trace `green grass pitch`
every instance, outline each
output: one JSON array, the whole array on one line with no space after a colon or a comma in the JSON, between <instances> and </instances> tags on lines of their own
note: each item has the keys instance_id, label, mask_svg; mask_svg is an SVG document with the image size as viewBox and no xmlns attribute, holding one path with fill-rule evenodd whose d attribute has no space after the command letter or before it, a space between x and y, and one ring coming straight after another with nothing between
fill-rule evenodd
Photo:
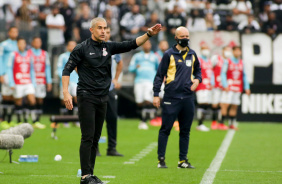
<instances>
[{"instance_id":1,"label":"green grass pitch","mask_svg":"<svg viewBox=\"0 0 282 184\"><path fill-rule=\"evenodd\" d=\"M97 158L95 170L95 174L103 180L111 184L195 184L200 183L203 176L216 154L226 134L226 131L221 131L199 132L195 130L196 123L194 121L190 137L189 160L196 169L177 169L178 155L179 151L178 147L178 132L173 129L170 136L167 148L166 159L168 169L157 169L157 147L154 146L157 141L159 127L151 127L146 131L137 129L138 124L138 120L134 119L121 119L118 123L118 143L117 150L126 156L118 158L106 156L107 143L102 143L99 145L102 156ZM58 140L51 139L50 135L51 131L50 124L47 116L43 116L43 123L49 126L44 130L36 130L30 138L26 139L23 148L19 150L14 150L13 160L17 162L20 155L39 155L39 161L36 163L30 163L10 164L6 150L0 150L0 180L0 184L78 184L80 179L76 176L77 171L80 167L79 162L80 129L75 127L65 128L61 125L57 132ZM215 177L214 184L253 184L282 184L282 124L264 123L241 123L238 130L235 135L220 168ZM62 154L62 160L58 162L54 161L55 154ZM133 158L140 158L133 164L124 164L124 162L129 162ZM106 136L106 130L104 126L102 136ZM210 125L210 121L205 124Z\"/></svg>"}]
</instances>

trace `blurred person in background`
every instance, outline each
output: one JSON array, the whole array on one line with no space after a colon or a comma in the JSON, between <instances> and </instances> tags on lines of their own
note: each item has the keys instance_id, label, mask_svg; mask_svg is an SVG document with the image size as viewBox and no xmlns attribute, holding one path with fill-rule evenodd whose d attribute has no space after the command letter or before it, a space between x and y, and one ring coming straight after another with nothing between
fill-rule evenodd
<instances>
[{"instance_id":1,"label":"blurred person in background","mask_svg":"<svg viewBox=\"0 0 282 184\"><path fill-rule=\"evenodd\" d=\"M43 113L43 105L44 99L46 96L46 91L50 92L52 89L51 67L48 53L44 50L41 49L42 43L41 38L39 37L34 37L32 41L32 47L30 50L31 54L33 58L33 64L35 73L36 83L35 93L36 101L36 114L37 114L35 122L40 122L40 117Z\"/></svg>"},{"instance_id":2,"label":"blurred person in background","mask_svg":"<svg viewBox=\"0 0 282 184\"><path fill-rule=\"evenodd\" d=\"M234 46L232 50L233 50L233 57L229 58L230 59L225 60L221 70L221 78L223 89L224 87L221 97L221 113L222 115L218 129L223 130L227 130L228 128L224 123L227 118L229 118L229 128L232 129L237 130L236 123L237 109L241 102L240 98L243 91L245 90L246 94L249 95L251 94L250 87L244 68L242 57L241 48L238 46Z\"/></svg>"},{"instance_id":3,"label":"blurred person in background","mask_svg":"<svg viewBox=\"0 0 282 184\"><path fill-rule=\"evenodd\" d=\"M64 17L60 14L59 13L59 8L56 4L52 6L52 13L47 15L46 19L46 23L48 30L48 52L51 56L51 61L53 61L53 56L56 54L62 53L64 49L65 37L64 39L65 24Z\"/></svg>"},{"instance_id":4,"label":"blurred person in background","mask_svg":"<svg viewBox=\"0 0 282 184\"><path fill-rule=\"evenodd\" d=\"M4 129L8 129L10 126L9 122L10 123L11 123L14 106L13 93L13 91L9 85L9 77L7 73L7 66L9 58L9 57L14 51L18 51L17 40L17 39L19 32L17 27L10 27L8 31L8 39L0 43L0 78L1 88L2 102L0 110L0 112L2 116L1 128Z\"/></svg>"},{"instance_id":5,"label":"blurred person in background","mask_svg":"<svg viewBox=\"0 0 282 184\"><path fill-rule=\"evenodd\" d=\"M30 0L22 0L22 4L18 10L17 9L16 18L16 27L20 28L19 29L19 35L23 37L27 40L27 41L29 44L32 38L32 34L33 34L35 30L33 30L33 29L35 25L32 19L34 15L36 17L38 13L38 8L34 8L32 9L30 2Z\"/></svg>"},{"instance_id":6,"label":"blurred person in background","mask_svg":"<svg viewBox=\"0 0 282 184\"><path fill-rule=\"evenodd\" d=\"M205 16L206 27L206 31L212 31L217 30L217 27L214 21L213 14L211 13L207 13Z\"/></svg>"},{"instance_id":7,"label":"blurred person in background","mask_svg":"<svg viewBox=\"0 0 282 184\"><path fill-rule=\"evenodd\" d=\"M119 13L120 19L122 19L122 18L126 13L130 12L133 6L136 5L136 0L126 0L126 2L122 3L119 8L120 10L120 15Z\"/></svg>"},{"instance_id":8,"label":"blurred person in background","mask_svg":"<svg viewBox=\"0 0 282 184\"><path fill-rule=\"evenodd\" d=\"M227 31L236 31L238 26L238 25L234 20L233 22L232 14L227 14L224 22L223 20L219 26L218 25L218 30Z\"/></svg>"},{"instance_id":9,"label":"blurred person in background","mask_svg":"<svg viewBox=\"0 0 282 184\"><path fill-rule=\"evenodd\" d=\"M112 64L111 68L112 76L112 81L111 85L109 89L109 93L108 95L109 99L107 102L107 111L105 121L106 119L108 140L107 156L124 156L116 150L117 142L117 127L118 113L117 108L118 96L116 92L117 89L118 91L121 87L121 83L120 85L119 80L120 75L122 72L123 65L123 61L121 59L121 55L119 54L115 54L117 55L112 55ZM111 31L109 27L106 30L106 37L105 41L108 42L111 36ZM98 147L96 154L96 156L102 155L99 152L99 148Z\"/></svg>"},{"instance_id":10,"label":"blurred person in background","mask_svg":"<svg viewBox=\"0 0 282 184\"><path fill-rule=\"evenodd\" d=\"M172 12L168 12L166 15L165 20L165 26L167 30L166 33L167 40L170 46L172 46L174 44L175 40L175 32L177 27L181 26L185 26L186 21L184 17L181 15L179 7L176 5L174 5Z\"/></svg>"},{"instance_id":11,"label":"blurred person in background","mask_svg":"<svg viewBox=\"0 0 282 184\"><path fill-rule=\"evenodd\" d=\"M202 83L199 84L196 90L196 94L198 106L197 111L198 126L196 128L197 130L205 132L209 131L210 129L203 124L207 111L210 107L212 102L212 89L214 85L214 76L212 68L212 63L209 57L210 57L210 49L207 44L202 44L201 47L201 54L198 58L200 63L202 75Z\"/></svg>"},{"instance_id":12,"label":"blurred person in background","mask_svg":"<svg viewBox=\"0 0 282 184\"><path fill-rule=\"evenodd\" d=\"M272 1L265 1L263 5L263 11L260 11L259 16L258 15L260 24L262 27L262 24L268 21L268 15L271 11L270 7L272 3Z\"/></svg>"},{"instance_id":13,"label":"blurred person in background","mask_svg":"<svg viewBox=\"0 0 282 184\"><path fill-rule=\"evenodd\" d=\"M232 49L230 46L226 46L222 48L222 54L220 55L215 55L211 57L211 60L213 69L214 79L214 85L212 91L212 120L211 129L213 130L217 129L219 125L223 125L222 124L218 124L218 120L220 119L220 101L222 93L222 88L221 79L220 74L221 76L221 69L224 62L224 60L230 59L232 56Z\"/></svg>"},{"instance_id":14,"label":"blurred person in background","mask_svg":"<svg viewBox=\"0 0 282 184\"><path fill-rule=\"evenodd\" d=\"M276 17L276 14L274 12L270 12L268 15L268 21L264 23L262 27L262 31L267 34L273 39L276 38L277 35L282 32L282 26L281 24Z\"/></svg>"},{"instance_id":15,"label":"blurred person in background","mask_svg":"<svg viewBox=\"0 0 282 184\"><path fill-rule=\"evenodd\" d=\"M146 22L144 26L142 28L141 26L141 31L146 32L148 28L153 26L154 25L158 23L162 23L161 24L163 23L159 20L158 15L156 12L153 12L150 16L150 18L146 20ZM150 40L152 45L152 49L154 52L157 51L158 47L157 46L159 42L159 37L155 37L151 39ZM163 31L165 31L165 28L163 28ZM160 36L160 33L159 34Z\"/></svg>"},{"instance_id":16,"label":"blurred person in background","mask_svg":"<svg viewBox=\"0 0 282 184\"><path fill-rule=\"evenodd\" d=\"M82 5L81 3L81 15L76 23L76 25L73 31L75 40L79 43L85 40L91 36L91 33L89 31L89 26L92 19L90 12L90 8L88 4L87 3L83 3Z\"/></svg>"},{"instance_id":17,"label":"blurred person in background","mask_svg":"<svg viewBox=\"0 0 282 184\"><path fill-rule=\"evenodd\" d=\"M26 51L26 41L22 38L18 38L17 43L18 47L18 51L16 51L10 54L7 66L7 73L9 77L9 85L13 90L13 94L15 106L15 113L17 116L17 123L23 123L22 119L23 111L23 98L26 97L27 99L29 111L30 112L33 124L34 127L40 129L45 129L46 127L45 125L38 122L36 122L36 106L35 91L36 83L33 59L31 51ZM28 123L26 120L24 123Z\"/></svg>"},{"instance_id":18,"label":"blurred person in background","mask_svg":"<svg viewBox=\"0 0 282 184\"><path fill-rule=\"evenodd\" d=\"M203 17L202 18L198 9L194 9L192 10L191 11L191 17L189 17L187 21L186 26L189 30L191 32L206 31L207 29L207 27L205 19Z\"/></svg>"},{"instance_id":19,"label":"blurred person in background","mask_svg":"<svg viewBox=\"0 0 282 184\"><path fill-rule=\"evenodd\" d=\"M65 28L64 35L65 42L67 42L72 39L73 24L75 16L75 12L73 8L69 6L69 4L68 0L62 0L62 7L60 9L60 14L63 15L65 24Z\"/></svg>"},{"instance_id":20,"label":"blurred person in background","mask_svg":"<svg viewBox=\"0 0 282 184\"><path fill-rule=\"evenodd\" d=\"M151 49L151 45L150 41L146 41L143 46L143 51L140 52L133 55L128 70L135 74L134 87L135 102L137 103L138 113L140 117L140 122L138 128L141 129L146 130L149 128L147 124L147 119L153 119L156 111L152 104L153 100L153 90L152 92L153 85L153 81L158 68L159 62L157 57Z\"/></svg>"},{"instance_id":21,"label":"blurred person in background","mask_svg":"<svg viewBox=\"0 0 282 184\"><path fill-rule=\"evenodd\" d=\"M75 41L70 40L67 44L66 48L66 52L62 53L59 57L57 65L57 75L59 76L60 80L60 97L61 103L60 114L63 115L68 115L69 113L68 109L65 108L64 104L64 100L62 84L62 73L66 63L68 62L70 55L70 54L73 50L77 44ZM78 115L77 98L77 90L78 76L77 71L73 71L70 75L70 80L68 88L69 93L73 96L73 101L74 106L73 111L73 115ZM64 123L64 126L68 128L69 126L69 124L68 123ZM76 126L79 126L79 123L76 123Z\"/></svg>"},{"instance_id":22,"label":"blurred person in background","mask_svg":"<svg viewBox=\"0 0 282 184\"><path fill-rule=\"evenodd\" d=\"M120 31L119 32L120 28L120 27L118 18L114 18L112 15L112 13L111 9L107 9L104 14L105 14L104 18L106 19L108 27L110 27L111 31L111 40L114 41L120 40L120 35L119 37Z\"/></svg>"},{"instance_id":23,"label":"blurred person in background","mask_svg":"<svg viewBox=\"0 0 282 184\"><path fill-rule=\"evenodd\" d=\"M139 5L133 5L131 11L125 14L122 18L120 22L121 27L121 31L122 39L125 40L129 40L133 39L138 36L141 29L141 27L145 25L145 19L142 14L139 13Z\"/></svg>"},{"instance_id":24,"label":"blurred person in background","mask_svg":"<svg viewBox=\"0 0 282 184\"><path fill-rule=\"evenodd\" d=\"M260 30L260 26L258 22L254 19L254 15L248 15L248 19L247 21L243 21L238 25L238 29L240 32L248 34L251 33L259 32Z\"/></svg>"},{"instance_id":25,"label":"blurred person in background","mask_svg":"<svg viewBox=\"0 0 282 184\"><path fill-rule=\"evenodd\" d=\"M232 10L233 14L233 18L235 22L239 24L243 21L245 21L249 18L247 16L251 14L252 12L252 5L250 1L246 0L233 0L230 5L230 7Z\"/></svg>"},{"instance_id":26,"label":"blurred person in background","mask_svg":"<svg viewBox=\"0 0 282 184\"><path fill-rule=\"evenodd\" d=\"M43 50L47 50L48 33L47 30L46 22L46 18L48 14L51 14L51 7L50 0L46 0L45 3L45 4L39 6L39 12L38 19L40 27L40 37L42 41L42 48Z\"/></svg>"}]
</instances>

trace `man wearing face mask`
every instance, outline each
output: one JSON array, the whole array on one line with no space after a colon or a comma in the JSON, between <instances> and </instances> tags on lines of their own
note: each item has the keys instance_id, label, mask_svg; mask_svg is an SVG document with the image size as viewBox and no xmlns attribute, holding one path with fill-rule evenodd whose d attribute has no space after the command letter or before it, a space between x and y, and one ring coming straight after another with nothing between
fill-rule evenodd
<instances>
[{"instance_id":1,"label":"man wearing face mask","mask_svg":"<svg viewBox=\"0 0 282 184\"><path fill-rule=\"evenodd\" d=\"M154 88L153 86L154 96L153 103L155 107L159 108L161 104L159 95L161 86L164 79L166 77L165 86L165 92L162 104L162 125L159 132L158 145L158 168L167 168L165 161L165 154L168 137L175 121L178 118L180 130L180 139L179 144L180 150L179 157L178 168L194 168L188 161L187 154L188 152L190 131L194 113L194 96L193 91L195 91L201 81L202 81L200 64L197 56L194 50L189 47L189 32L187 28L183 27L177 27L175 34L175 39L177 44L172 47L165 52L158 68L158 70L154 80Z\"/></svg>"},{"instance_id":2,"label":"man wearing face mask","mask_svg":"<svg viewBox=\"0 0 282 184\"><path fill-rule=\"evenodd\" d=\"M205 115L207 111L211 104L212 94L212 86L214 86L214 77L212 69L212 64L210 58L209 60L210 50L207 44L203 44L201 47L201 54L199 58L200 66L201 64L202 76L202 82L198 87L196 90L197 102L198 102L197 115L198 123L197 130L206 132L210 130L210 129L203 124L204 118L205 120Z\"/></svg>"},{"instance_id":3,"label":"man wearing face mask","mask_svg":"<svg viewBox=\"0 0 282 184\"><path fill-rule=\"evenodd\" d=\"M222 48L222 55L216 55L212 56L211 60L212 64L215 82L212 91L212 120L211 129L215 130L216 129L225 130L229 128L226 125L222 124L218 124L217 122L219 118L220 110L220 101L222 93L222 87L220 74L222 66L224 62L224 60L228 59L232 57L232 49L230 46L226 46Z\"/></svg>"},{"instance_id":4,"label":"man wearing face mask","mask_svg":"<svg viewBox=\"0 0 282 184\"><path fill-rule=\"evenodd\" d=\"M229 117L230 122L229 127L231 129L237 129L235 126L237 111L238 105L240 105L241 101L240 102L240 97L244 89L246 93L249 96L251 92L249 83L248 83L246 74L244 71L244 67L243 62L241 58L241 49L239 46L235 46L234 48L233 46L233 57L229 58L230 59L225 60L221 70L221 75L222 85L224 89L221 99L221 109L222 117L220 123L224 125L224 120L227 119L227 114Z\"/></svg>"}]
</instances>

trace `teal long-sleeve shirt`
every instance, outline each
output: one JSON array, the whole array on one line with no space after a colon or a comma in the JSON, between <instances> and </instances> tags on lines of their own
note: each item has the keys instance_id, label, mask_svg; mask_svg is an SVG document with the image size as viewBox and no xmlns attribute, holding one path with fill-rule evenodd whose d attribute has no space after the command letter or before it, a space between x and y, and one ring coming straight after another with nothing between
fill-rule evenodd
<instances>
[{"instance_id":1,"label":"teal long-sleeve shirt","mask_svg":"<svg viewBox=\"0 0 282 184\"><path fill-rule=\"evenodd\" d=\"M8 59L7 68L7 72L9 80L9 85L10 87L14 87L15 85L13 69L14 65L15 57L15 53L13 53L15 52L11 53ZM32 83L36 88L36 84L35 73L33 63L33 59L31 56L30 69L30 75ZM25 52L20 52L18 53L22 56L26 56L27 52L28 51L23 51Z\"/></svg>"},{"instance_id":2,"label":"teal long-sleeve shirt","mask_svg":"<svg viewBox=\"0 0 282 184\"><path fill-rule=\"evenodd\" d=\"M150 53L146 54L145 52L141 51L141 52L134 54L134 55L131 60L130 63L128 70L131 72L136 74L135 78L134 83L147 82L152 82L152 84L158 68L159 62L157 56L151 51Z\"/></svg>"},{"instance_id":3,"label":"teal long-sleeve shirt","mask_svg":"<svg viewBox=\"0 0 282 184\"><path fill-rule=\"evenodd\" d=\"M15 40L8 39L0 43L0 76L5 75L7 71L7 65L9 58L10 54L15 51L18 51L17 41Z\"/></svg>"},{"instance_id":4,"label":"teal long-sleeve shirt","mask_svg":"<svg viewBox=\"0 0 282 184\"><path fill-rule=\"evenodd\" d=\"M46 56L45 64L45 68L46 80L47 84L51 84L52 82L51 73L51 69L49 56L48 52L45 52ZM40 49L31 48L32 53L36 56L40 56L42 52L42 50Z\"/></svg>"},{"instance_id":5,"label":"teal long-sleeve shirt","mask_svg":"<svg viewBox=\"0 0 282 184\"><path fill-rule=\"evenodd\" d=\"M221 78L222 86L225 88L229 87L228 86L227 78L228 62L229 61L225 60L222 67L221 72ZM247 79L247 76L243 68L243 86L244 90L246 90L250 89L250 87L249 83ZM238 59L234 57L232 57L231 60L233 63L237 64L239 63L239 59Z\"/></svg>"},{"instance_id":6,"label":"teal long-sleeve shirt","mask_svg":"<svg viewBox=\"0 0 282 184\"><path fill-rule=\"evenodd\" d=\"M59 76L60 80L60 85L62 88L62 73L66 63L68 62L70 56L70 52L66 52L62 54L59 57L57 65L57 75ZM78 75L76 71L74 71L76 70L72 71L72 73L71 73L69 82L72 83L76 83L77 85L78 81Z\"/></svg>"}]
</instances>

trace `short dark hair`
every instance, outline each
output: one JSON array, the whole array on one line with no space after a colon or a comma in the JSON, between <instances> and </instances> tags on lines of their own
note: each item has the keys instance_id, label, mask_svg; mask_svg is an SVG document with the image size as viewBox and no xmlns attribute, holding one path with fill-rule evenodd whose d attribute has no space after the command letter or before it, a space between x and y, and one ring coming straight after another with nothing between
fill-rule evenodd
<instances>
[{"instance_id":1,"label":"short dark hair","mask_svg":"<svg viewBox=\"0 0 282 184\"><path fill-rule=\"evenodd\" d=\"M233 50L240 49L241 51L241 47L239 46L233 46L232 50L235 51Z\"/></svg>"},{"instance_id":2,"label":"short dark hair","mask_svg":"<svg viewBox=\"0 0 282 184\"><path fill-rule=\"evenodd\" d=\"M33 41L36 39L41 39L41 37L39 36L35 36L32 38L32 42Z\"/></svg>"},{"instance_id":3,"label":"short dark hair","mask_svg":"<svg viewBox=\"0 0 282 184\"><path fill-rule=\"evenodd\" d=\"M27 41L22 37L18 37L17 40L18 43L21 39L22 40Z\"/></svg>"},{"instance_id":4,"label":"short dark hair","mask_svg":"<svg viewBox=\"0 0 282 184\"><path fill-rule=\"evenodd\" d=\"M15 29L13 28L18 29L16 26L11 26L10 28L9 26L8 33L11 29Z\"/></svg>"}]
</instances>

